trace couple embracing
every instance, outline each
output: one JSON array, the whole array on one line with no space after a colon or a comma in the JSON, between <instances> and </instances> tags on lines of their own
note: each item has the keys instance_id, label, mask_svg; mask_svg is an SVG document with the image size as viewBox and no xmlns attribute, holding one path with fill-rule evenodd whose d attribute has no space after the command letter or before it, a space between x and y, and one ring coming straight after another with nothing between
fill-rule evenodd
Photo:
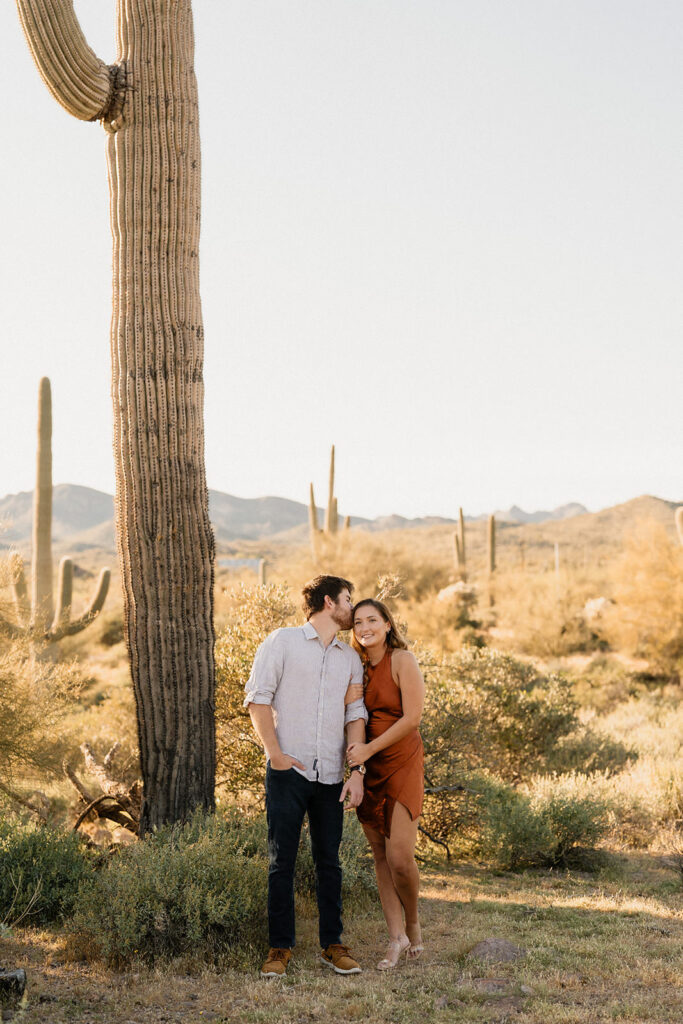
<instances>
[{"instance_id":1,"label":"couple embracing","mask_svg":"<svg viewBox=\"0 0 683 1024\"><path fill-rule=\"evenodd\" d=\"M373 852L379 894L389 934L387 953L377 966L381 971L394 968L404 951L408 959L418 959L423 949L418 913L419 876L414 854L423 795L423 749L418 729L424 698L424 684L416 659L408 650L387 607L369 598L352 605L353 584L340 577L322 574L307 584L303 591L306 625L277 629L258 647L244 701L266 754L266 802L269 854L268 909L270 951L260 975L273 978L284 974L295 943L294 872L303 819L308 815L316 882L322 963L340 974L354 974L362 970L342 940L340 847L344 807L355 808ZM337 631L353 629L352 648L337 638ZM345 761L350 769L345 783Z\"/></svg>"}]
</instances>

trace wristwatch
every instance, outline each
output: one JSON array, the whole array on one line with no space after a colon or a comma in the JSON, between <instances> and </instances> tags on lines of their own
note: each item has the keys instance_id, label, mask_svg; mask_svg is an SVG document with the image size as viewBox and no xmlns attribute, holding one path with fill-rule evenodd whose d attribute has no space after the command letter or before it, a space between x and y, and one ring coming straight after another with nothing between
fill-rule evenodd
<instances>
[{"instance_id":1,"label":"wristwatch","mask_svg":"<svg viewBox=\"0 0 683 1024\"><path fill-rule=\"evenodd\" d=\"M365 764L360 764L354 766L350 768L350 772L357 771L361 776L365 776L366 772L366 768Z\"/></svg>"}]
</instances>

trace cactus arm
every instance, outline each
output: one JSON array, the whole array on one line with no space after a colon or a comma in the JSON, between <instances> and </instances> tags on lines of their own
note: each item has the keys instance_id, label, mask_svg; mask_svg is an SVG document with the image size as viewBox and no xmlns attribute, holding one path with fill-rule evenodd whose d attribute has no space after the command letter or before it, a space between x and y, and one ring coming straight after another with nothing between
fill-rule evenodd
<instances>
[{"instance_id":1,"label":"cactus arm","mask_svg":"<svg viewBox=\"0 0 683 1024\"><path fill-rule=\"evenodd\" d=\"M310 485L309 512L309 524L312 538L318 533L318 518L315 500L313 482Z\"/></svg>"},{"instance_id":2,"label":"cactus arm","mask_svg":"<svg viewBox=\"0 0 683 1024\"><path fill-rule=\"evenodd\" d=\"M351 526L351 517L352 516L348 515L345 517L344 524L344 530L350 530Z\"/></svg>"},{"instance_id":3,"label":"cactus arm","mask_svg":"<svg viewBox=\"0 0 683 1024\"><path fill-rule=\"evenodd\" d=\"M18 622L21 627L28 628L30 623L30 608L23 560L20 555L15 553L12 557L10 562L11 580L12 589Z\"/></svg>"},{"instance_id":4,"label":"cactus arm","mask_svg":"<svg viewBox=\"0 0 683 1024\"><path fill-rule=\"evenodd\" d=\"M92 121L105 116L111 103L115 82L110 68L95 55L85 39L73 7L73 0L17 0L19 16L28 45L43 80L54 98L72 115L81 120Z\"/></svg>"},{"instance_id":5,"label":"cactus arm","mask_svg":"<svg viewBox=\"0 0 683 1024\"><path fill-rule=\"evenodd\" d=\"M52 517L52 408L50 380L45 377L40 380L39 391L36 470L36 480L33 499L32 566L31 597L32 628L38 632L49 629L53 614L51 533Z\"/></svg>"},{"instance_id":6,"label":"cactus arm","mask_svg":"<svg viewBox=\"0 0 683 1024\"><path fill-rule=\"evenodd\" d=\"M58 620L59 612L57 613L56 620L46 637L49 642L56 642L67 636L71 636L85 629L97 616L103 607L108 591L111 574L109 568L104 568L100 573L92 600L80 617L70 622L67 611L67 616ZM70 560L64 558L62 566Z\"/></svg>"},{"instance_id":7,"label":"cactus arm","mask_svg":"<svg viewBox=\"0 0 683 1024\"><path fill-rule=\"evenodd\" d=\"M63 558L60 562L58 574L58 585L55 615L50 632L52 634L60 632L64 635L64 631L68 626L70 621L73 589L73 562L68 558Z\"/></svg>"},{"instance_id":8,"label":"cactus arm","mask_svg":"<svg viewBox=\"0 0 683 1024\"><path fill-rule=\"evenodd\" d=\"M683 505L677 508L675 512L675 521L679 539L680 542L683 546Z\"/></svg>"}]
</instances>

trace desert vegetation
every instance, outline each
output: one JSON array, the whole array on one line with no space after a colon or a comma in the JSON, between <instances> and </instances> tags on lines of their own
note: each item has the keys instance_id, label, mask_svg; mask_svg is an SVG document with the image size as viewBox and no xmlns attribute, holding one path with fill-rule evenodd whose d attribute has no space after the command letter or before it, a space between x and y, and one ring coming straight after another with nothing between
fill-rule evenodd
<instances>
[{"instance_id":1,"label":"desert vegetation","mask_svg":"<svg viewBox=\"0 0 683 1024\"><path fill-rule=\"evenodd\" d=\"M115 585L106 611L88 631L63 640L57 660L35 660L22 638L4 636L0 683L6 714L0 727L0 918L6 943L35 957L56 942L71 971L155 972L228 972L244 993L265 941L266 832L262 809L262 758L241 699L257 644L274 628L301 621L297 592L317 569L334 569L356 581L358 596L381 592L404 624L428 682L423 727L427 793L419 844L430 927L446 946L420 969L398 1019L417 1020L417 998L484 1015L491 1004L474 996L464 937L449 937L449 914L470 922L472 942L485 931L517 939L534 948L540 934L546 944L569 906L583 906L596 958L621 933L624 900L631 900L637 920L662 922L662 937L674 943L683 896L683 736L680 688L683 642L683 553L672 516L669 524L645 520L631 522L620 537L562 545L560 565L542 530L497 524L494 573L488 522L468 524L459 562L454 557L453 531L443 527L373 533L353 528L328 535L314 550L309 543L244 544L244 555L267 558L269 583L247 568L218 576L216 610L216 814L197 812L184 825L168 826L144 841L135 838L139 771L135 706L127 671L122 604ZM368 951L381 934L371 864L362 834L350 815L344 837L345 899L351 942L360 925ZM527 968L509 968L508 986L529 1021L560 1020L559 967L538 965L542 983L529 986ZM297 884L305 936L313 925L314 880L308 845L303 840ZM11 557L4 562L4 611L11 617ZM378 996L374 981L358 998L361 1016ZM595 1020L577 997L574 1021ZM531 934L519 915L520 903L538 928ZM251 994L239 1019L255 1019ZM445 978L445 963L460 969L456 983ZM564 973L579 969L579 943ZM335 999L325 988L315 997L333 1008ZM464 909L472 898L481 902L480 917ZM651 1005L642 1020L667 1020ZM667 976L668 944L656 976ZM636 972L635 960L618 971ZM520 996L522 983L534 996Z\"/></svg>"}]
</instances>

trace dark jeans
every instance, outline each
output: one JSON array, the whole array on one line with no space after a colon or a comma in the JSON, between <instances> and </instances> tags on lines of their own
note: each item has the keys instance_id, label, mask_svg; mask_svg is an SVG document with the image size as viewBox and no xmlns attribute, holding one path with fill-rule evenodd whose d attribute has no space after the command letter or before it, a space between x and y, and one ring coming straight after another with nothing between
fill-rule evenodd
<instances>
[{"instance_id":1,"label":"dark jeans","mask_svg":"<svg viewBox=\"0 0 683 1024\"><path fill-rule=\"evenodd\" d=\"M282 771L273 770L268 763L266 771L266 806L268 825L269 865L268 900L270 947L291 948L295 943L294 878L296 859L304 816L308 814L312 853L316 874L316 889L319 917L319 937L322 948L340 942L342 930L341 909L341 870L338 854L343 828L343 806L339 801L342 783L328 785L309 781L293 769Z\"/></svg>"}]
</instances>

